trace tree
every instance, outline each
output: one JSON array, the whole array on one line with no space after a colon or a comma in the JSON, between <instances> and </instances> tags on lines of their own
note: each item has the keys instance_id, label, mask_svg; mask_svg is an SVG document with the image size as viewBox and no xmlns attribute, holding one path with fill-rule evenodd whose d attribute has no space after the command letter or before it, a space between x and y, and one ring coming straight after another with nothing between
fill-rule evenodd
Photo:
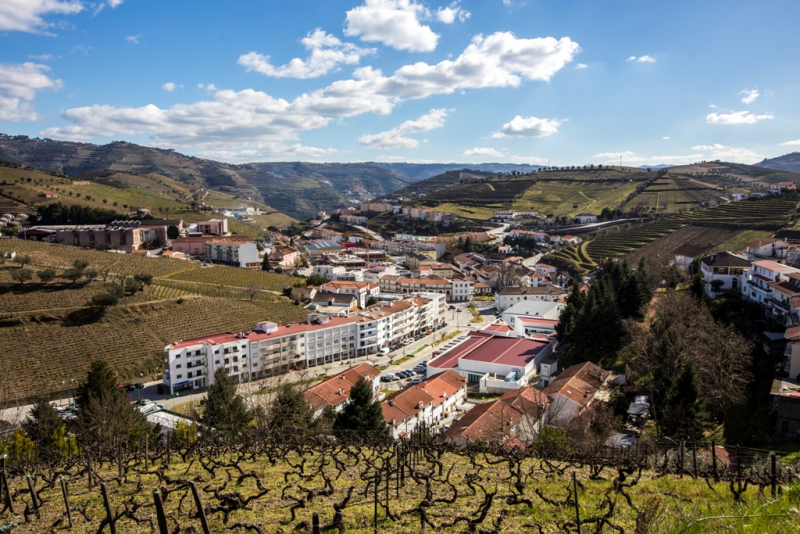
<instances>
[{"instance_id":1,"label":"tree","mask_svg":"<svg viewBox=\"0 0 800 534\"><path fill-rule=\"evenodd\" d=\"M307 286L319 286L328 282L325 277L319 274L314 274L309 276L307 280Z\"/></svg>"},{"instance_id":2,"label":"tree","mask_svg":"<svg viewBox=\"0 0 800 534\"><path fill-rule=\"evenodd\" d=\"M126 278L123 284L124 290L131 295L133 295L137 292L143 289L144 285L141 281L134 278Z\"/></svg>"},{"instance_id":3,"label":"tree","mask_svg":"<svg viewBox=\"0 0 800 534\"><path fill-rule=\"evenodd\" d=\"M251 301L262 292L262 287L259 283L255 282L251 282L251 283L247 285L244 289L244 293L249 297Z\"/></svg>"},{"instance_id":4,"label":"tree","mask_svg":"<svg viewBox=\"0 0 800 534\"><path fill-rule=\"evenodd\" d=\"M32 270L23 268L21 268L10 271L10 275L13 280L17 281L21 284L33 278L34 274Z\"/></svg>"},{"instance_id":5,"label":"tree","mask_svg":"<svg viewBox=\"0 0 800 534\"><path fill-rule=\"evenodd\" d=\"M177 226L173 225L169 225L167 228L167 238L171 240L172 240L176 239L180 237L180 231Z\"/></svg>"},{"instance_id":6,"label":"tree","mask_svg":"<svg viewBox=\"0 0 800 534\"><path fill-rule=\"evenodd\" d=\"M91 297L91 302L93 306L104 308L115 306L119 303L119 298L115 295L110 293L104 292L96 294Z\"/></svg>"},{"instance_id":7,"label":"tree","mask_svg":"<svg viewBox=\"0 0 800 534\"><path fill-rule=\"evenodd\" d=\"M113 372L110 368L105 360L95 360L90 363L90 368L85 381L80 384L76 393L76 405L79 411L88 408L90 402L92 398L99 398L105 395L114 395L125 396L118 387L118 382Z\"/></svg>"},{"instance_id":8,"label":"tree","mask_svg":"<svg viewBox=\"0 0 800 534\"><path fill-rule=\"evenodd\" d=\"M46 284L52 281L56 276L56 272L53 268L48 268L37 272L36 275L42 283Z\"/></svg>"},{"instance_id":9,"label":"tree","mask_svg":"<svg viewBox=\"0 0 800 534\"><path fill-rule=\"evenodd\" d=\"M12 261L17 264L21 267L25 267L27 265L31 263L31 259L29 255L17 255Z\"/></svg>"},{"instance_id":10,"label":"tree","mask_svg":"<svg viewBox=\"0 0 800 534\"><path fill-rule=\"evenodd\" d=\"M380 403L373 399L372 383L359 378L357 382L351 387L349 403L337 414L333 429L335 434L340 437L353 439L357 436L371 440L381 441L388 440L391 436L390 430L384 419Z\"/></svg>"},{"instance_id":11,"label":"tree","mask_svg":"<svg viewBox=\"0 0 800 534\"><path fill-rule=\"evenodd\" d=\"M57 445L54 441L54 437L63 425L63 423L58 413L50 403L48 399L44 397L39 397L34 403L26 419L22 422L21 427L23 431L35 444L39 452L40 457L49 458L57 449Z\"/></svg>"},{"instance_id":12,"label":"tree","mask_svg":"<svg viewBox=\"0 0 800 534\"><path fill-rule=\"evenodd\" d=\"M702 434L702 425L704 417L704 413L699 382L698 382L693 363L689 361L683 361L673 388L666 400L666 404L663 411L661 428L664 434L682 439L699 439Z\"/></svg>"},{"instance_id":13,"label":"tree","mask_svg":"<svg viewBox=\"0 0 800 534\"><path fill-rule=\"evenodd\" d=\"M370 296L367 300L366 303L366 307L369 307L375 305L377 302L374 296Z\"/></svg>"},{"instance_id":14,"label":"tree","mask_svg":"<svg viewBox=\"0 0 800 534\"><path fill-rule=\"evenodd\" d=\"M279 389L270 405L265 421L266 435L293 439L316 435L320 430L320 421L316 419L302 391L294 384L284 384Z\"/></svg>"},{"instance_id":15,"label":"tree","mask_svg":"<svg viewBox=\"0 0 800 534\"><path fill-rule=\"evenodd\" d=\"M219 368L214 374L214 384L209 388L202 423L214 428L222 435L229 437L236 436L245 428L254 415L246 409L243 399L236 392L236 386L224 368Z\"/></svg>"},{"instance_id":16,"label":"tree","mask_svg":"<svg viewBox=\"0 0 800 534\"><path fill-rule=\"evenodd\" d=\"M141 273L139 274L134 275L134 279L142 284L142 286L149 286L152 282L153 276L150 274Z\"/></svg>"},{"instance_id":17,"label":"tree","mask_svg":"<svg viewBox=\"0 0 800 534\"><path fill-rule=\"evenodd\" d=\"M269 254L265 254L262 263L261 267L262 271L270 271L271 267L269 258Z\"/></svg>"},{"instance_id":18,"label":"tree","mask_svg":"<svg viewBox=\"0 0 800 534\"><path fill-rule=\"evenodd\" d=\"M696 272L692 278L691 284L689 288L689 291L698 301L703 302L707 297L705 290L705 285L706 285L704 277L701 272Z\"/></svg>"}]
</instances>

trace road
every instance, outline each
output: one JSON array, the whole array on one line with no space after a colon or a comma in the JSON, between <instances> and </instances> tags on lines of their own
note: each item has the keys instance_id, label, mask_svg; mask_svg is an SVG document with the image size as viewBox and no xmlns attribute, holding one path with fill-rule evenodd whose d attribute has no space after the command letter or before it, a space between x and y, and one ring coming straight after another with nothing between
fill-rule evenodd
<instances>
[{"instance_id":1,"label":"road","mask_svg":"<svg viewBox=\"0 0 800 534\"><path fill-rule=\"evenodd\" d=\"M375 240L380 241L384 241L384 238L379 234L362 226L358 225L350 225L355 228L364 232L371 236Z\"/></svg>"},{"instance_id":2,"label":"road","mask_svg":"<svg viewBox=\"0 0 800 534\"><path fill-rule=\"evenodd\" d=\"M522 263L527 269L533 270L535 266L540 260L545 253L540 253L525 259Z\"/></svg>"}]
</instances>

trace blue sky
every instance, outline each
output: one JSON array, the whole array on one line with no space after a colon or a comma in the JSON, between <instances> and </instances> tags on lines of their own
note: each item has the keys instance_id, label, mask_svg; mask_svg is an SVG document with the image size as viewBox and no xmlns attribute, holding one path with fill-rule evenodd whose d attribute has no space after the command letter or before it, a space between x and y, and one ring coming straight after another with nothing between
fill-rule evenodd
<instances>
[{"instance_id":1,"label":"blue sky","mask_svg":"<svg viewBox=\"0 0 800 534\"><path fill-rule=\"evenodd\" d=\"M800 149L799 2L634 2L614 1L558 2L507 0L424 2L409 0L317 0L212 2L201 0L3 0L0 4L0 132L99 143L120 139L230 162L293 160L319 161L506 162L564 165L619 162L632 165L678 164L713 158L751 163Z\"/></svg>"}]
</instances>

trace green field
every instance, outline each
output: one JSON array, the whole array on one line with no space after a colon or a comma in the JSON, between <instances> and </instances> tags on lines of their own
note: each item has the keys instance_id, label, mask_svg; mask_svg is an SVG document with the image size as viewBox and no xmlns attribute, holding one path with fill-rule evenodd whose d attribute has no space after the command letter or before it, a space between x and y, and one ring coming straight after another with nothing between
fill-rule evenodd
<instances>
[{"instance_id":1,"label":"green field","mask_svg":"<svg viewBox=\"0 0 800 534\"><path fill-rule=\"evenodd\" d=\"M527 190L512 203L511 209L523 211L537 211L542 215L553 216L572 216L585 212L599 214L605 208L615 209L635 190L641 179L633 181L616 181L544 180L538 182Z\"/></svg>"}]
</instances>

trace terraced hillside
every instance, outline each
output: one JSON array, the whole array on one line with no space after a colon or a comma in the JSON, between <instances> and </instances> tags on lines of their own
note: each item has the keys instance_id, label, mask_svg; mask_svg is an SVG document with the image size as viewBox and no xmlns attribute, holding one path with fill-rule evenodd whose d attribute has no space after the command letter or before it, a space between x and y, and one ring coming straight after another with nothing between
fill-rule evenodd
<instances>
[{"instance_id":1,"label":"terraced hillside","mask_svg":"<svg viewBox=\"0 0 800 534\"><path fill-rule=\"evenodd\" d=\"M212 215L207 211L199 211L200 203L213 208L227 209L251 206L264 212L255 223L248 226L229 219L233 232L245 234L252 233L257 234L260 229L273 225L282 227L293 223L293 219L263 203L240 198L235 194L208 190L198 186L177 181L160 174L101 171L69 178L36 170L0 165L0 212L19 212L34 213L37 206L58 202L65 204L107 209L118 212L121 219L141 208L147 208L152 215L170 218L181 218L190 222L208 219ZM44 198L41 193L46 190L57 193L58 199Z\"/></svg>"},{"instance_id":2,"label":"terraced hillside","mask_svg":"<svg viewBox=\"0 0 800 534\"><path fill-rule=\"evenodd\" d=\"M163 347L174 340L221 331L236 331L250 329L259 321L293 322L304 319L305 312L276 295L276 291L304 280L276 274L225 267L201 268L200 264L176 260L148 258L85 250L79 248L7 239L0 239L0 252L13 251L31 258L30 269L37 272L46 267L64 270L76 259L89 261L89 269L98 271L98 279L84 283L72 283L60 278L45 284L35 279L21 284L11 280L11 271L21 268L13 264L0 265L0 334L6 342L0 358L0 386L8 397L21 397L60 389L59 385L64 378L82 376L92 358L105 357L123 377L131 376L136 370L147 373L158 372L163 361ZM105 290L105 283L137 274L152 274L154 283L135 295L122 297L118 305L104 311L91 305L90 297ZM247 288L256 283L260 290L252 294Z\"/></svg>"},{"instance_id":3,"label":"terraced hillside","mask_svg":"<svg viewBox=\"0 0 800 534\"><path fill-rule=\"evenodd\" d=\"M714 250L721 244L734 244L741 233L749 240L751 236L771 235L789 224L798 206L797 199L780 198L766 200L737 202L684 214L672 216L643 224L630 224L601 231L600 235L575 247L556 252L549 257L572 265L581 272L589 271L606 258L628 256L629 261L637 261L643 255L654 261L670 260L673 252L682 247L690 247L698 255Z\"/></svg>"}]
</instances>

